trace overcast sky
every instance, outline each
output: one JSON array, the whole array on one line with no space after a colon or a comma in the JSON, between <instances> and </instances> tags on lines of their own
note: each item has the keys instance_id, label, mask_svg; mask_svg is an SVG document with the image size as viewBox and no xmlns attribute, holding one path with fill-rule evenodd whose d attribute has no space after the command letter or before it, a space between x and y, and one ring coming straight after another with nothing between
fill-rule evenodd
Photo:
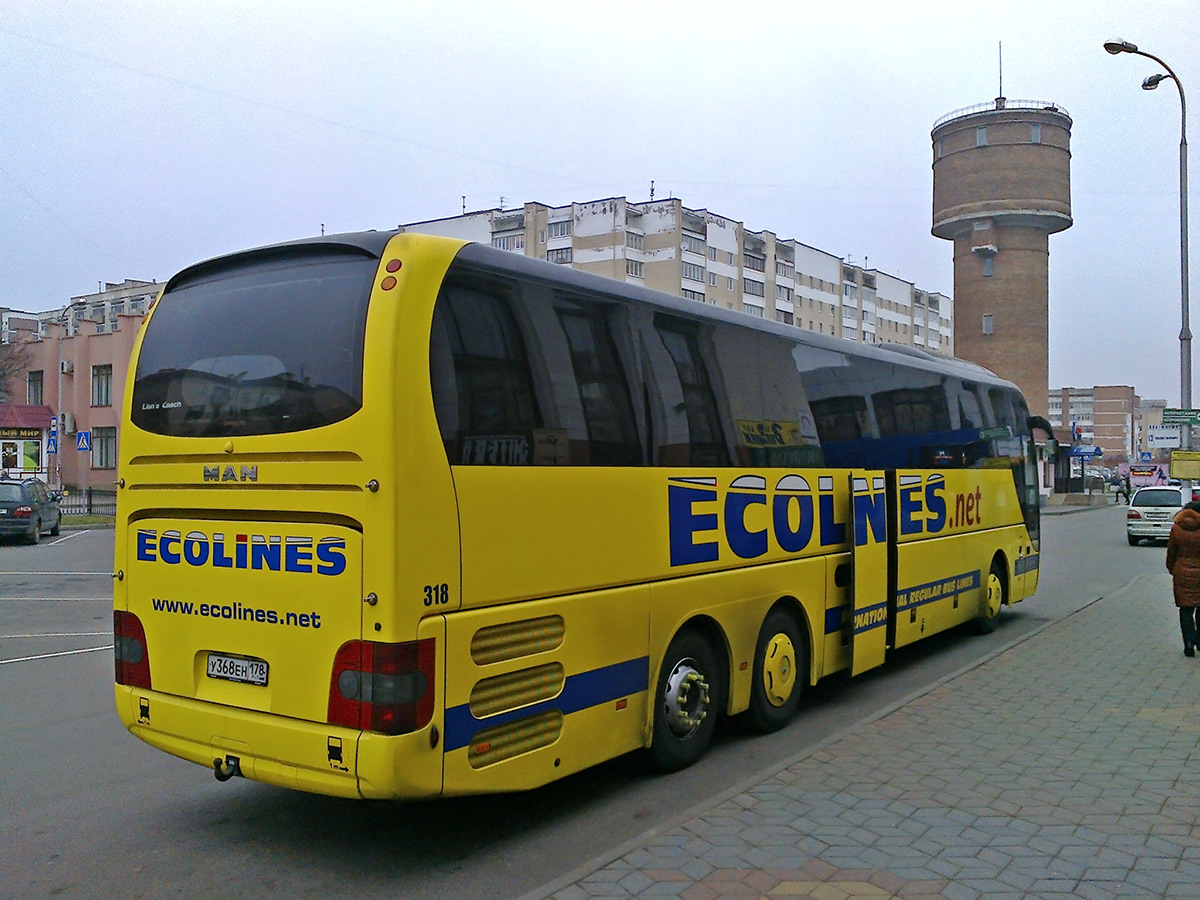
<instances>
[{"instance_id":1,"label":"overcast sky","mask_svg":"<svg viewBox=\"0 0 1200 900\"><path fill-rule=\"evenodd\" d=\"M1050 238L1051 385L1132 384L1145 397L1179 398L1179 95L1170 81L1151 94L1138 88L1157 68L1151 60L1105 54L1103 41L1120 36L1168 62L1194 97L1200 97L1200 3L1190 0L1137 3L1106 0L690 3L352 2L8 0L0 8L0 306L40 311L124 278L164 280L185 265L223 252L320 233L392 227L467 210L625 196L634 201L669 196L905 278L927 289L953 294L951 244L931 236L931 127L939 115L998 96L1002 45L1004 96L1058 102L1072 117L1073 228ZM1193 179L1191 218L1200 233L1200 180Z\"/></svg>"}]
</instances>

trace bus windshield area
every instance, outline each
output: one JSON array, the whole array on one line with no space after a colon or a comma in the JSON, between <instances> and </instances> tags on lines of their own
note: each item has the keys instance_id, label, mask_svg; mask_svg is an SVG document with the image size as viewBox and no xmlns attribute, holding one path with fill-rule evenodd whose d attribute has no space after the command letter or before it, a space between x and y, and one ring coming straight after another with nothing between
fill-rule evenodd
<instances>
[{"instance_id":1,"label":"bus windshield area","mask_svg":"<svg viewBox=\"0 0 1200 900\"><path fill-rule=\"evenodd\" d=\"M156 306L146 328L132 395L132 423L148 431L173 436L229 436L285 433L320 427L346 418L361 408L363 343L366 312L376 261L360 256L323 255L315 258L277 262L252 262L170 286Z\"/></svg>"}]
</instances>

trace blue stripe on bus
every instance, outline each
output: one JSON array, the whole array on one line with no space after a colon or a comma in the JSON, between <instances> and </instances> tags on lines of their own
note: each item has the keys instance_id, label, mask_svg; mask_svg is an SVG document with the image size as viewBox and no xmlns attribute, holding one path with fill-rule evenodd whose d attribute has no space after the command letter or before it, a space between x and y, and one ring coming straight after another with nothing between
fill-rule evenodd
<instances>
[{"instance_id":1,"label":"blue stripe on bus","mask_svg":"<svg viewBox=\"0 0 1200 900\"><path fill-rule=\"evenodd\" d=\"M936 581L901 589L897 592L896 603L897 610L910 609L978 588L980 584L980 571L976 570Z\"/></svg>"},{"instance_id":2,"label":"blue stripe on bus","mask_svg":"<svg viewBox=\"0 0 1200 900\"><path fill-rule=\"evenodd\" d=\"M472 715L467 703L446 710L444 722L445 736L444 751L449 752L468 745L482 729L493 727L556 709L565 715L623 698L647 690L649 675L649 657L641 657L568 677L560 694L555 698L515 710L479 719Z\"/></svg>"},{"instance_id":3,"label":"blue stripe on bus","mask_svg":"<svg viewBox=\"0 0 1200 900\"><path fill-rule=\"evenodd\" d=\"M887 607L887 601L859 609L853 610L854 625L853 634L859 634L886 625L888 620Z\"/></svg>"},{"instance_id":4,"label":"blue stripe on bus","mask_svg":"<svg viewBox=\"0 0 1200 900\"><path fill-rule=\"evenodd\" d=\"M1014 574L1020 575L1039 568L1040 564L1040 558L1039 554L1032 554L1021 558L1018 558L1014 564Z\"/></svg>"},{"instance_id":5,"label":"blue stripe on bus","mask_svg":"<svg viewBox=\"0 0 1200 900\"><path fill-rule=\"evenodd\" d=\"M844 612L849 609L849 605L841 605L841 606L830 608L825 611L825 634L827 635L835 633L841 630L842 626Z\"/></svg>"}]
</instances>

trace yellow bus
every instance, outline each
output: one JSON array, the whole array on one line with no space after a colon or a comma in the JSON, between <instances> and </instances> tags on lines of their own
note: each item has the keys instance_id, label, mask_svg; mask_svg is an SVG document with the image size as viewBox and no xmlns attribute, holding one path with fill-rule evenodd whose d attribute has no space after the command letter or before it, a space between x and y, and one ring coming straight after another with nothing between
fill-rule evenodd
<instances>
[{"instance_id":1,"label":"yellow bus","mask_svg":"<svg viewBox=\"0 0 1200 900\"><path fill-rule=\"evenodd\" d=\"M701 756L720 717L741 716L764 732L787 724L807 688L833 672L860 673L883 664L890 651L967 622L990 630L1003 608L1034 593L1038 577L1038 496L1031 423L1015 386L974 365L900 347L856 344L469 242L397 231L323 237L232 254L187 268L165 285L138 338L125 397L119 474L114 615L116 703L123 724L140 740L229 777L354 798L401 798L528 789L640 748L659 769L678 770Z\"/></svg>"}]
</instances>

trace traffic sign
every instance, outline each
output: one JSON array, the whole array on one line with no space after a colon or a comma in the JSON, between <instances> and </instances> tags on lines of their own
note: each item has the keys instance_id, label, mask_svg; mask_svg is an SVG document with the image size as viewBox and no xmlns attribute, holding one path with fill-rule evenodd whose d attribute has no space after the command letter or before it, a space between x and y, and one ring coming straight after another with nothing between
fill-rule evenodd
<instances>
[{"instance_id":1,"label":"traffic sign","mask_svg":"<svg viewBox=\"0 0 1200 900\"><path fill-rule=\"evenodd\" d=\"M46 450L47 454L58 454L58 440L56 435L52 434L47 441L47 446Z\"/></svg>"},{"instance_id":2,"label":"traffic sign","mask_svg":"<svg viewBox=\"0 0 1200 900\"><path fill-rule=\"evenodd\" d=\"M90 451L91 449L90 431L79 431L77 434L77 451Z\"/></svg>"},{"instance_id":3,"label":"traffic sign","mask_svg":"<svg viewBox=\"0 0 1200 900\"><path fill-rule=\"evenodd\" d=\"M1165 408L1163 412L1162 425L1200 425L1200 410L1190 409Z\"/></svg>"},{"instance_id":4,"label":"traffic sign","mask_svg":"<svg viewBox=\"0 0 1200 900\"><path fill-rule=\"evenodd\" d=\"M1139 454L1139 462L1152 462L1152 453L1149 451L1141 451Z\"/></svg>"}]
</instances>

